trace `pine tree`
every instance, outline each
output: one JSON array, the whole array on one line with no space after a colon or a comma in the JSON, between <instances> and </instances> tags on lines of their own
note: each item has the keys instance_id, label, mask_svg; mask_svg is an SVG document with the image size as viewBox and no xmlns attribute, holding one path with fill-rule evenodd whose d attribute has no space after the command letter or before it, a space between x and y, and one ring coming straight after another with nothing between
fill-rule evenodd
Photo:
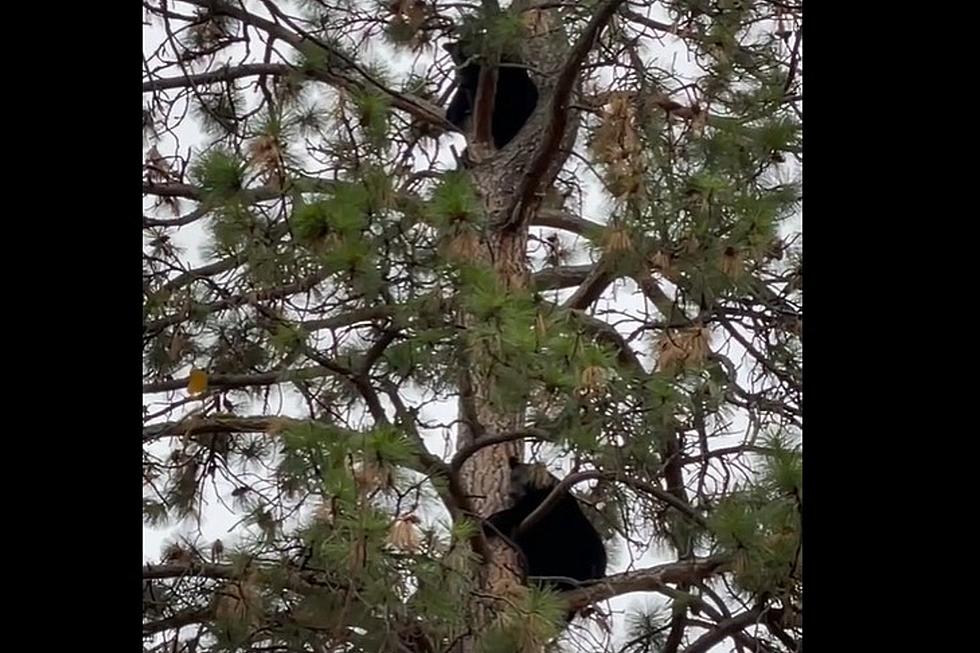
<instances>
[{"instance_id":1,"label":"pine tree","mask_svg":"<svg viewBox=\"0 0 980 653\"><path fill-rule=\"evenodd\" d=\"M144 4L144 353L143 506L147 533L168 533L165 546L145 551L143 625L145 651L204 651L466 653L565 651L681 652L802 650L802 254L801 250L802 4L761 0L709 0L471 3L396 0L382 2L184 0ZM608 577L560 593L525 576L521 554L503 538L484 536L483 519L509 505L509 460L544 463L576 497L607 545ZM496 150L491 125L518 99L509 83L514 68L525 68L538 92L535 110L513 140ZM458 70L477 64L472 115L462 129L445 119ZM464 42L465 61L454 61L445 45Z\"/></svg>"}]
</instances>

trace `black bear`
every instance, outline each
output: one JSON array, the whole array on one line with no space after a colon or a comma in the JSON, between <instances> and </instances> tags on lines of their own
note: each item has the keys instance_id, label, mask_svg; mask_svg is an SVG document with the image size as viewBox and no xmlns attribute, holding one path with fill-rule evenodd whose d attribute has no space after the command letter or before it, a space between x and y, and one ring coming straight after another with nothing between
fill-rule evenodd
<instances>
[{"instance_id":1,"label":"black bear","mask_svg":"<svg viewBox=\"0 0 980 653\"><path fill-rule=\"evenodd\" d=\"M501 57L502 65L498 67L491 128L495 148L501 149L514 139L534 111L538 100L538 92L526 69L520 66L518 61L511 57ZM465 132L468 128L468 122L474 111L481 66L477 61L468 61L472 55L462 41L443 45L457 67L458 87L448 107L446 117L448 121Z\"/></svg>"},{"instance_id":2,"label":"black bear","mask_svg":"<svg viewBox=\"0 0 980 653\"><path fill-rule=\"evenodd\" d=\"M548 585L559 591L574 589L579 583L604 577L607 563L607 554L600 536L571 493L564 491L558 503L524 533L516 534L517 528L550 494L559 481L541 464L529 465L511 458L510 491L512 506L489 517L483 531L490 537L503 535L514 543L523 555L526 575L539 585ZM569 613L566 620L571 621L575 613Z\"/></svg>"}]
</instances>

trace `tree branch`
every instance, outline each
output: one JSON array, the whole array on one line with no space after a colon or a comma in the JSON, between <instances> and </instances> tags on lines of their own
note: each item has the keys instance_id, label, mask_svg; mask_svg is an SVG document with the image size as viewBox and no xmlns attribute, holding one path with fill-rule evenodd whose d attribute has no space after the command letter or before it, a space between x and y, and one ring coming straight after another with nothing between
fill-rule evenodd
<instances>
[{"instance_id":1,"label":"tree branch","mask_svg":"<svg viewBox=\"0 0 980 653\"><path fill-rule=\"evenodd\" d=\"M662 591L669 584L695 584L708 577L726 571L729 564L728 558L724 556L713 556L663 564L646 569L623 573L607 577L591 585L562 593L562 597L568 602L571 610L577 611L589 605L621 595L633 592Z\"/></svg>"},{"instance_id":2,"label":"tree branch","mask_svg":"<svg viewBox=\"0 0 980 653\"><path fill-rule=\"evenodd\" d=\"M189 563L145 564L142 570L142 576L144 580L178 578L186 576L193 576L216 579L230 579L239 576L232 565L210 564L199 562Z\"/></svg>"},{"instance_id":3,"label":"tree branch","mask_svg":"<svg viewBox=\"0 0 980 653\"><path fill-rule=\"evenodd\" d=\"M686 648L683 653L705 653L713 646L746 627L757 622L761 613L761 608L755 608L718 623L716 628L698 638L695 642Z\"/></svg>"},{"instance_id":4,"label":"tree branch","mask_svg":"<svg viewBox=\"0 0 980 653\"><path fill-rule=\"evenodd\" d=\"M574 215L566 211L553 209L541 208L535 214L531 221L530 225L564 230L587 238L594 233L602 231L606 226Z\"/></svg>"},{"instance_id":5,"label":"tree branch","mask_svg":"<svg viewBox=\"0 0 980 653\"><path fill-rule=\"evenodd\" d=\"M608 261L604 258L595 264L587 277L562 306L566 309L575 309L582 310L592 305L615 279L615 275L610 271Z\"/></svg>"},{"instance_id":6,"label":"tree branch","mask_svg":"<svg viewBox=\"0 0 980 653\"><path fill-rule=\"evenodd\" d=\"M200 206L185 215L171 219L155 218L147 216L143 216L142 222L144 228L153 228L157 227L170 228L174 228L188 225L198 220L207 215L209 208L205 206Z\"/></svg>"},{"instance_id":7,"label":"tree branch","mask_svg":"<svg viewBox=\"0 0 980 653\"><path fill-rule=\"evenodd\" d=\"M211 613L209 610L189 609L178 613L170 617L154 621L144 623L142 629L144 636L152 635L169 630L179 629L184 626L203 622L211 618Z\"/></svg>"},{"instance_id":8,"label":"tree branch","mask_svg":"<svg viewBox=\"0 0 980 653\"><path fill-rule=\"evenodd\" d=\"M679 27L651 19L627 8L621 12L624 17L648 27L656 31L669 33L682 38L688 38L696 36L696 31Z\"/></svg>"},{"instance_id":9,"label":"tree branch","mask_svg":"<svg viewBox=\"0 0 980 653\"><path fill-rule=\"evenodd\" d=\"M627 477L619 473L588 470L568 475L555 486L543 502L529 515L522 522L518 527L517 534L525 532L539 522L548 512L554 508L561 499L563 494L569 491L576 484L583 481L593 479L602 479L619 482L650 495L668 504L686 515L702 527L707 528L707 521L683 500L648 483Z\"/></svg>"},{"instance_id":10,"label":"tree branch","mask_svg":"<svg viewBox=\"0 0 980 653\"><path fill-rule=\"evenodd\" d=\"M460 449L453 457L449 466L450 472L454 475L458 474L466 460L483 448L525 438L546 441L552 439L548 433L540 429L525 428L512 432L479 438Z\"/></svg>"},{"instance_id":11,"label":"tree branch","mask_svg":"<svg viewBox=\"0 0 980 653\"><path fill-rule=\"evenodd\" d=\"M617 352L617 361L638 378L645 378L647 374L635 353L626 340L612 325L589 315L583 311L571 310L571 314L582 326L584 331L590 334L598 340L612 346Z\"/></svg>"},{"instance_id":12,"label":"tree branch","mask_svg":"<svg viewBox=\"0 0 980 653\"><path fill-rule=\"evenodd\" d=\"M397 307L392 305L381 304L379 305L355 309L349 312L325 318L300 321L297 326L307 332L313 332L318 330L343 328L359 323L364 323L379 319L388 318L395 314Z\"/></svg>"},{"instance_id":13,"label":"tree branch","mask_svg":"<svg viewBox=\"0 0 980 653\"><path fill-rule=\"evenodd\" d=\"M330 375L334 372L322 366L312 366L298 369L281 369L263 373L245 374L213 375L208 378L208 387L228 389L265 386L301 379L311 379ZM183 389L187 387L189 377L182 377L174 380L152 382L143 384L142 389L143 394L165 392Z\"/></svg>"},{"instance_id":14,"label":"tree branch","mask_svg":"<svg viewBox=\"0 0 980 653\"><path fill-rule=\"evenodd\" d=\"M210 433L275 433L288 427L311 423L311 421L285 417L267 416L234 417L218 416L205 418L194 416L185 420L147 425L143 427L142 439L144 443L161 438ZM473 514L468 499L448 465L441 459L430 453L419 439L416 443L418 447L418 465L408 467L426 476L446 478L449 494L439 493L450 511L456 517L460 511L467 514ZM144 577L167 577L178 570L189 574L187 565L144 567ZM224 567L202 565L194 568L196 575L206 575ZM330 425L331 429L341 431L350 437L357 436L356 432ZM147 573L164 574L160 576L146 576Z\"/></svg>"},{"instance_id":15,"label":"tree branch","mask_svg":"<svg viewBox=\"0 0 980 653\"><path fill-rule=\"evenodd\" d=\"M564 266L544 269L531 275L533 286L538 290L552 290L566 288L581 284L589 275L594 267L593 263L584 265Z\"/></svg>"},{"instance_id":16,"label":"tree branch","mask_svg":"<svg viewBox=\"0 0 980 653\"><path fill-rule=\"evenodd\" d=\"M442 109L422 99L395 91L385 86L376 80L351 59L295 25L291 19L273 6L273 10L296 31L291 31L278 24L234 6L228 3L214 0L183 0L189 4L207 9L216 14L221 14L234 18L263 31L289 44L301 52L305 43L313 44L323 50L332 58L343 63L353 71L357 72L363 81L354 80L335 70L323 70L307 71L307 75L334 86L348 90L363 90L365 85L373 86L389 97L393 106L406 112L421 120L441 127L447 130L458 131L456 127L446 120Z\"/></svg>"},{"instance_id":17,"label":"tree branch","mask_svg":"<svg viewBox=\"0 0 980 653\"><path fill-rule=\"evenodd\" d=\"M537 148L511 204L506 213L507 222L498 228L505 230L516 228L524 222L523 210L529 206L541 183L550 162L564 134L568 120L568 107L571 93L583 63L598 38L601 31L625 0L605 0L597 9L595 14L571 50L558 76L551 98L549 110L549 119Z\"/></svg>"},{"instance_id":18,"label":"tree branch","mask_svg":"<svg viewBox=\"0 0 980 653\"><path fill-rule=\"evenodd\" d=\"M332 271L328 269L323 269L318 272L292 283L273 288L234 295L208 304L196 307L195 315L201 316L247 304L285 298L311 289L331 276ZM181 322L188 318L181 312L144 324L144 332L153 332ZM217 262L214 267L218 267L222 262Z\"/></svg>"},{"instance_id":19,"label":"tree branch","mask_svg":"<svg viewBox=\"0 0 980 653\"><path fill-rule=\"evenodd\" d=\"M473 118L474 127L473 131L475 143L487 146L493 145L492 122L498 75L496 64L499 63L494 61L480 67L476 95L474 103Z\"/></svg>"},{"instance_id":20,"label":"tree branch","mask_svg":"<svg viewBox=\"0 0 980 653\"><path fill-rule=\"evenodd\" d=\"M170 422L153 424L144 426L142 437L144 442L166 437L178 437L209 433L254 433L261 432L270 433L290 425L300 425L304 421L291 418L268 416L251 416L245 417L223 416L215 416L206 418L198 416L193 416L186 419Z\"/></svg>"},{"instance_id":21,"label":"tree branch","mask_svg":"<svg viewBox=\"0 0 980 653\"><path fill-rule=\"evenodd\" d=\"M284 76L292 72L301 72L285 64L269 63L249 63L236 66L227 66L214 70L202 73L176 77L151 80L143 82L142 89L144 93L162 90L210 84L218 82L227 82L246 77L263 75Z\"/></svg>"}]
</instances>

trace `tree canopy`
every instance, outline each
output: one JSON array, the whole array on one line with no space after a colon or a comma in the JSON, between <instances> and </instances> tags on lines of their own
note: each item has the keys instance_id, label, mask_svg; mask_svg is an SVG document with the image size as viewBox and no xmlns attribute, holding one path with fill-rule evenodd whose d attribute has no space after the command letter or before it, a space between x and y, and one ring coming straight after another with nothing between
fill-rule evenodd
<instances>
[{"instance_id":1,"label":"tree canopy","mask_svg":"<svg viewBox=\"0 0 980 653\"><path fill-rule=\"evenodd\" d=\"M342 0L179 0L144 4L143 109L143 508L147 546L143 558L145 651L448 652L616 651L621 652L802 651L802 4L764 0L700 0L476 3ZM515 547L482 535L481 520L508 505L508 459L543 463L576 498L604 540L611 560L607 578L559 593L526 581ZM524 67L539 93L534 111L513 140L498 151L490 138L492 122L517 100L502 70ZM472 120L462 129L445 118L462 66L477 63ZM463 40L468 48L459 67L444 46Z\"/></svg>"}]
</instances>

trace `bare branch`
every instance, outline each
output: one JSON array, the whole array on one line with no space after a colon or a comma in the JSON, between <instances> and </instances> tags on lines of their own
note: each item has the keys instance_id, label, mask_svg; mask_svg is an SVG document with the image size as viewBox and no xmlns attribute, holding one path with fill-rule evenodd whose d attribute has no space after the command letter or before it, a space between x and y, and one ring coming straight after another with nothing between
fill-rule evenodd
<instances>
[{"instance_id":1,"label":"bare branch","mask_svg":"<svg viewBox=\"0 0 980 653\"><path fill-rule=\"evenodd\" d=\"M206 621L211 617L211 610L204 610L193 609L180 612L170 617L150 622L144 623L142 629L144 636L152 635L169 630L177 629L185 626Z\"/></svg>"},{"instance_id":2,"label":"bare branch","mask_svg":"<svg viewBox=\"0 0 980 653\"><path fill-rule=\"evenodd\" d=\"M698 558L659 565L651 568L618 574L607 577L591 585L562 593L562 598L568 601L570 609L577 611L589 605L621 595L633 592L661 591L670 584L682 584L693 585L711 576L726 571L730 560L724 556L714 556L707 558Z\"/></svg>"},{"instance_id":3,"label":"bare branch","mask_svg":"<svg viewBox=\"0 0 980 653\"><path fill-rule=\"evenodd\" d=\"M200 316L252 303L280 299L309 290L329 277L333 273L328 269L323 269L318 272L292 283L273 288L236 295L222 299L207 305L195 307L194 311L195 315ZM152 332L185 321L188 317L182 312L144 324L144 332ZM214 265L220 268L224 264L220 262Z\"/></svg>"},{"instance_id":4,"label":"bare branch","mask_svg":"<svg viewBox=\"0 0 980 653\"><path fill-rule=\"evenodd\" d=\"M717 627L699 638L685 649L683 653L705 653L712 647L735 633L758 621L761 613L758 607L717 623Z\"/></svg>"},{"instance_id":5,"label":"bare branch","mask_svg":"<svg viewBox=\"0 0 980 653\"><path fill-rule=\"evenodd\" d=\"M186 576L193 576L217 579L226 579L235 578L241 574L236 573L232 565L210 564L198 562L190 563L147 564L143 566L142 575L143 579L159 579L178 578Z\"/></svg>"},{"instance_id":6,"label":"bare branch","mask_svg":"<svg viewBox=\"0 0 980 653\"><path fill-rule=\"evenodd\" d=\"M624 17L648 27L656 31L668 33L681 37L692 37L696 35L695 31L686 29L651 19L627 8L621 12Z\"/></svg>"},{"instance_id":7,"label":"bare branch","mask_svg":"<svg viewBox=\"0 0 980 653\"><path fill-rule=\"evenodd\" d=\"M208 433L249 433L260 432L269 433L281 430L290 425L296 425L303 424L302 420L269 416L252 416L248 417L218 416L207 417L193 416L187 419L177 421L147 425L143 427L143 441L145 442L165 437L178 437Z\"/></svg>"},{"instance_id":8,"label":"bare branch","mask_svg":"<svg viewBox=\"0 0 980 653\"><path fill-rule=\"evenodd\" d=\"M612 346L617 352L617 361L638 378L644 378L647 374L632 348L623 336L611 325L589 315L583 311L574 310L570 313L581 323L584 330L592 335L598 340Z\"/></svg>"},{"instance_id":9,"label":"bare branch","mask_svg":"<svg viewBox=\"0 0 980 653\"><path fill-rule=\"evenodd\" d=\"M208 387L228 389L267 386L294 380L303 380L327 376L334 372L322 366L311 366L306 368L294 369L290 368L255 374L240 374L216 375L208 377ZM142 392L146 394L172 391L186 388L190 377L182 377L174 380L152 382L143 384Z\"/></svg>"},{"instance_id":10,"label":"bare branch","mask_svg":"<svg viewBox=\"0 0 980 653\"><path fill-rule=\"evenodd\" d=\"M459 450L453 457L449 466L452 474L458 474L464 462L478 451L486 447L522 439L535 439L546 441L552 438L548 433L540 429L525 428L518 431L479 438Z\"/></svg>"},{"instance_id":11,"label":"bare branch","mask_svg":"<svg viewBox=\"0 0 980 653\"><path fill-rule=\"evenodd\" d=\"M593 270L594 264L566 266L545 269L533 274L532 279L535 288L539 290L550 290L571 287L582 283Z\"/></svg>"},{"instance_id":12,"label":"bare branch","mask_svg":"<svg viewBox=\"0 0 980 653\"><path fill-rule=\"evenodd\" d=\"M587 277L563 305L563 308L582 310L592 305L615 279L615 275L611 272L609 262L604 258L595 264Z\"/></svg>"},{"instance_id":13,"label":"bare branch","mask_svg":"<svg viewBox=\"0 0 980 653\"><path fill-rule=\"evenodd\" d=\"M559 229L571 232L587 238L592 233L601 232L606 226L574 215L566 211L544 208L540 208L531 221L531 225Z\"/></svg>"},{"instance_id":14,"label":"bare branch","mask_svg":"<svg viewBox=\"0 0 980 653\"><path fill-rule=\"evenodd\" d=\"M168 89L183 88L220 82L226 82L241 78L261 75L284 76L296 70L285 64L250 63L236 66L228 66L198 74L184 75L177 77L151 80L143 83L141 90L145 93Z\"/></svg>"}]
</instances>

